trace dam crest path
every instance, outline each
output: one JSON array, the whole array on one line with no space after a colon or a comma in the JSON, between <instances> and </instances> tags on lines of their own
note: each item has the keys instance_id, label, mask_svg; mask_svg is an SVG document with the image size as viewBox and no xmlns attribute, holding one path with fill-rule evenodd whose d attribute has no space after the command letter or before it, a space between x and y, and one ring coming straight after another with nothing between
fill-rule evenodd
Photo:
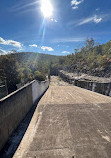
<instances>
[{"instance_id":1,"label":"dam crest path","mask_svg":"<svg viewBox=\"0 0 111 158\"><path fill-rule=\"evenodd\" d=\"M111 158L111 98L94 92L77 87L64 82L57 77L52 76L49 88L40 101L36 109L29 126L13 158Z\"/></svg>"}]
</instances>

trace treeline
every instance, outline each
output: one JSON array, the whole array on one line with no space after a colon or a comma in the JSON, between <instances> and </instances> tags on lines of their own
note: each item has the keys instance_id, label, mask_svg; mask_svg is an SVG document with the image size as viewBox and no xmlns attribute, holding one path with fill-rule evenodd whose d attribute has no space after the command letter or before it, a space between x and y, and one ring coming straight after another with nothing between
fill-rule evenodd
<instances>
[{"instance_id":1,"label":"treeline","mask_svg":"<svg viewBox=\"0 0 111 158\"><path fill-rule=\"evenodd\" d=\"M0 58L0 82L2 82L6 81L8 90L9 94L10 93L17 89L16 85L20 83L22 84L22 85L35 79L41 81L45 80L47 75L48 77L51 69L51 75L56 75L59 68L60 69L61 69L71 72L85 73L96 76L109 77L111 77L111 41L107 42L107 43L102 45L95 43L95 41L91 38L92 39L87 39L85 43L85 46L80 49L76 49L74 50L75 52L69 55L65 56L56 56L44 54L27 52L23 52L19 53L15 52L11 54L5 55L1 55Z\"/></svg>"},{"instance_id":2,"label":"treeline","mask_svg":"<svg viewBox=\"0 0 111 158\"><path fill-rule=\"evenodd\" d=\"M14 52L14 53L6 55L4 55L0 56L0 81L6 81L8 89L9 94L17 89L17 84L21 83L22 85L35 79L40 81L44 81L46 78L50 73L50 67L51 63L57 62L58 63L60 57L58 57L50 55L35 53L28 52L24 52L20 53Z\"/></svg>"},{"instance_id":3,"label":"treeline","mask_svg":"<svg viewBox=\"0 0 111 158\"><path fill-rule=\"evenodd\" d=\"M97 43L96 44L92 37L91 39L87 39L85 43L85 46L80 49L75 49L75 53L73 53L67 56L60 59L58 65L58 67L62 66L62 69L66 69L64 70L71 72L85 73L96 76L103 77L111 77L111 41L110 41L105 44L101 45Z\"/></svg>"}]
</instances>

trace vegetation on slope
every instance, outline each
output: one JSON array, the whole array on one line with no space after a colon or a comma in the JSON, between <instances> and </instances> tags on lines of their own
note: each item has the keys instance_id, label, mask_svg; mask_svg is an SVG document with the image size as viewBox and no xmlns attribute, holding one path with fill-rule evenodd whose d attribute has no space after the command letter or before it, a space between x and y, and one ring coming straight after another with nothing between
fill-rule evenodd
<instances>
[{"instance_id":1,"label":"vegetation on slope","mask_svg":"<svg viewBox=\"0 0 111 158\"><path fill-rule=\"evenodd\" d=\"M85 46L80 49L75 49L75 53L73 53L67 56L56 56L44 54L37 53L25 52L18 53L16 52L11 54L5 55L0 56L0 81L6 81L9 93L17 89L16 85L19 83L24 84L31 81L35 79L42 81L46 79L46 78L50 73L50 67L51 69L51 73L53 74L57 74L57 69L61 69L65 70L69 72L73 72L84 73L96 76L107 77L111 77L111 41L107 42L107 43L102 45L98 44L95 44L94 40L91 38L92 39L87 39L86 42Z\"/></svg>"},{"instance_id":2,"label":"vegetation on slope","mask_svg":"<svg viewBox=\"0 0 111 158\"><path fill-rule=\"evenodd\" d=\"M47 75L49 75L50 68L50 64L57 61L58 63L59 57L54 56L50 55L36 53L26 52L18 53L16 52L12 54L4 55L0 56L0 80L4 82L5 79L7 84L8 90L9 94L10 93L17 89L16 84L20 83L23 84L24 84L31 81L35 79L40 81L44 81L45 80Z\"/></svg>"},{"instance_id":3,"label":"vegetation on slope","mask_svg":"<svg viewBox=\"0 0 111 158\"><path fill-rule=\"evenodd\" d=\"M90 41L88 38L86 41L86 42L85 46L80 49L81 50L75 49L75 54L72 53L72 54L62 58L62 59L59 60L58 67L61 65L63 67L61 68L70 72L73 72L84 73L96 76L107 77L111 77L111 41L107 42L107 43L102 45L98 44L95 44L94 40L91 37Z\"/></svg>"}]
</instances>

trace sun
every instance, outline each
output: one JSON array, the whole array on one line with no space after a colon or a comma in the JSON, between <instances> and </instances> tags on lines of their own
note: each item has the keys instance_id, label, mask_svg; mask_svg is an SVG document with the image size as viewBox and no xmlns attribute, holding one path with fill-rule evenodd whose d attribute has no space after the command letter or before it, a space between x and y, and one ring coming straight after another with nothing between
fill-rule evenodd
<instances>
[{"instance_id":1,"label":"sun","mask_svg":"<svg viewBox=\"0 0 111 158\"><path fill-rule=\"evenodd\" d=\"M53 14L53 7L50 1L51 0L41 0L41 11L45 19L46 18L50 18Z\"/></svg>"}]
</instances>

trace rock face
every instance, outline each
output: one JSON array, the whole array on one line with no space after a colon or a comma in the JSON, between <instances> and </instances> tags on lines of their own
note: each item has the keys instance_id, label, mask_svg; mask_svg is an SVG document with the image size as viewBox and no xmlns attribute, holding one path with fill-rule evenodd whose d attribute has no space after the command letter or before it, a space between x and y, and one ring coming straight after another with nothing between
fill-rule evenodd
<instances>
[{"instance_id":1,"label":"rock face","mask_svg":"<svg viewBox=\"0 0 111 158\"><path fill-rule=\"evenodd\" d=\"M63 80L68 82L69 83L79 87L83 88L99 93L109 96L111 96L111 79L109 78L104 78L100 77L90 76L86 74L71 73L65 72L67 71L60 70L59 73L59 75Z\"/></svg>"},{"instance_id":2,"label":"rock face","mask_svg":"<svg viewBox=\"0 0 111 158\"><path fill-rule=\"evenodd\" d=\"M64 66L62 70L65 70L69 72L74 72L83 73L94 76L103 77L107 77L105 78L111 77L111 62L109 62L107 66L103 67L95 67L97 68L93 67L87 66L87 64L83 64L80 68L79 63L74 64L70 66L68 66L65 68Z\"/></svg>"}]
</instances>

